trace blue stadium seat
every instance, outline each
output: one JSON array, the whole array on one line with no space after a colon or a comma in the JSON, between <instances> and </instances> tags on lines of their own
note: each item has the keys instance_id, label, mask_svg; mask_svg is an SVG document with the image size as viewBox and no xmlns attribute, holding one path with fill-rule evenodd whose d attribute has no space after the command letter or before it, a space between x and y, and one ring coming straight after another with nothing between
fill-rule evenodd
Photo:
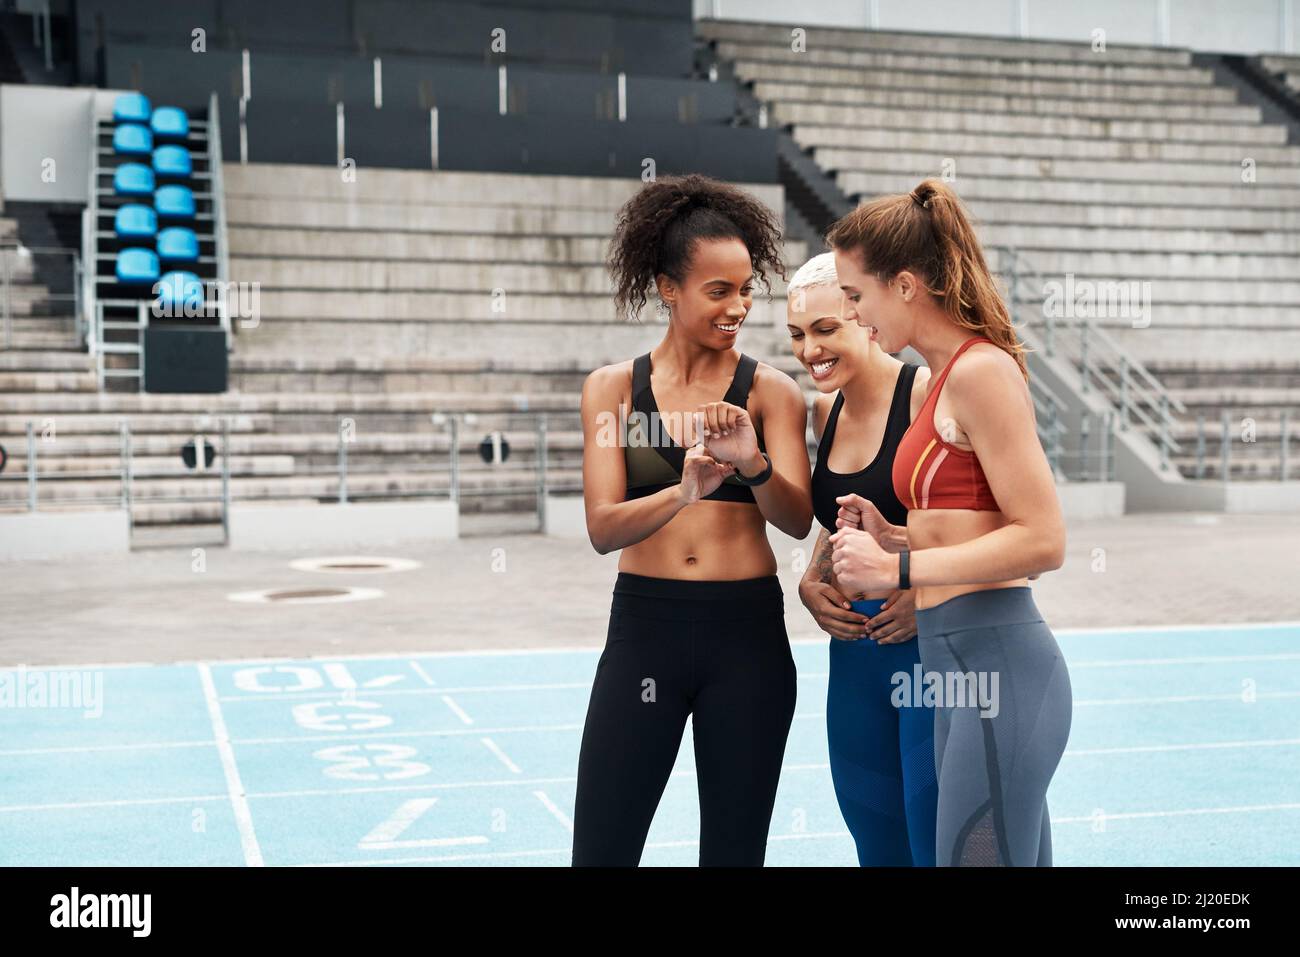
<instances>
[{"instance_id":1,"label":"blue stadium seat","mask_svg":"<svg viewBox=\"0 0 1300 957\"><path fill-rule=\"evenodd\" d=\"M157 232L157 216L152 208L143 204L131 203L119 208L115 214L114 227L117 238L126 240L141 238L152 239Z\"/></svg>"},{"instance_id":2,"label":"blue stadium seat","mask_svg":"<svg viewBox=\"0 0 1300 957\"><path fill-rule=\"evenodd\" d=\"M192 163L189 151L184 147L176 145L163 145L156 148L153 152L153 168L158 177L183 178L188 178L192 171Z\"/></svg>"},{"instance_id":3,"label":"blue stadium seat","mask_svg":"<svg viewBox=\"0 0 1300 957\"><path fill-rule=\"evenodd\" d=\"M152 135L148 127L134 123L125 123L115 127L113 135L113 148L116 153L124 155L146 155L153 149Z\"/></svg>"},{"instance_id":4,"label":"blue stadium seat","mask_svg":"<svg viewBox=\"0 0 1300 957\"><path fill-rule=\"evenodd\" d=\"M187 114L179 108L170 106L161 106L154 110L150 121L152 130L155 136L160 139L185 139L189 132L189 122Z\"/></svg>"},{"instance_id":5,"label":"blue stadium seat","mask_svg":"<svg viewBox=\"0 0 1300 957\"><path fill-rule=\"evenodd\" d=\"M201 307L204 301L204 291L202 282L196 274L188 271L168 271L159 280L160 289L157 302L160 308L166 311L178 311L188 305L192 308Z\"/></svg>"},{"instance_id":6,"label":"blue stadium seat","mask_svg":"<svg viewBox=\"0 0 1300 957\"><path fill-rule=\"evenodd\" d=\"M118 96L114 103L113 119L117 123L149 123L152 112L152 107L149 99L141 93L126 93Z\"/></svg>"},{"instance_id":7,"label":"blue stadium seat","mask_svg":"<svg viewBox=\"0 0 1300 957\"><path fill-rule=\"evenodd\" d=\"M154 208L160 217L179 219L192 219L195 214L195 203L192 191L188 187L179 185L166 185L158 188L154 194Z\"/></svg>"},{"instance_id":8,"label":"blue stadium seat","mask_svg":"<svg viewBox=\"0 0 1300 957\"><path fill-rule=\"evenodd\" d=\"M114 171L114 190L118 195L131 196L143 196L155 192L155 181L154 174L151 168L142 164L133 162L123 164Z\"/></svg>"},{"instance_id":9,"label":"blue stadium seat","mask_svg":"<svg viewBox=\"0 0 1300 957\"><path fill-rule=\"evenodd\" d=\"M157 254L152 250L140 248L130 248L119 251L116 259L115 274L119 282L133 284L152 284L158 280L160 273L160 264Z\"/></svg>"},{"instance_id":10,"label":"blue stadium seat","mask_svg":"<svg viewBox=\"0 0 1300 957\"><path fill-rule=\"evenodd\" d=\"M159 257L162 261L171 263L188 262L195 262L199 255L198 240L193 230L183 227L169 227L158 233L156 246Z\"/></svg>"}]
</instances>

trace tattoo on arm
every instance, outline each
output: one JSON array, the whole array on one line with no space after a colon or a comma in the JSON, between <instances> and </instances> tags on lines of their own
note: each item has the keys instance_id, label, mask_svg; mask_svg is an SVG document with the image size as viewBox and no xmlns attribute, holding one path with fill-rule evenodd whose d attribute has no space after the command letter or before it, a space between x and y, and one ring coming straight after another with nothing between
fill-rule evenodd
<instances>
[{"instance_id":1,"label":"tattoo on arm","mask_svg":"<svg viewBox=\"0 0 1300 957\"><path fill-rule=\"evenodd\" d=\"M832 563L832 549L829 542L829 534L824 527L820 533L814 553L813 565L820 582L830 584L833 578Z\"/></svg>"}]
</instances>

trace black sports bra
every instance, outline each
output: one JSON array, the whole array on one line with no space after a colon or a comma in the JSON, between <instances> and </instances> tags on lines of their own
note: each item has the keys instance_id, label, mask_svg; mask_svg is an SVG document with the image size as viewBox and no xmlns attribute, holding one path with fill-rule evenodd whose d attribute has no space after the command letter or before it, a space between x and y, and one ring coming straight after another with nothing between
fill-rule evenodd
<instances>
[{"instance_id":1,"label":"black sports bra","mask_svg":"<svg viewBox=\"0 0 1300 957\"><path fill-rule=\"evenodd\" d=\"M881 445L874 460L860 471L848 474L832 472L827 465L844 399L842 392L838 393L827 419L817 451L817 460L812 476L812 495L815 515L820 524L833 533L837 530L838 496L855 493L872 502L889 522L898 525L906 525L907 511L896 495L892 479L893 462L899 443L910 425L910 408L912 387L918 367L906 362L899 371Z\"/></svg>"},{"instance_id":2,"label":"black sports bra","mask_svg":"<svg viewBox=\"0 0 1300 957\"><path fill-rule=\"evenodd\" d=\"M643 497L679 484L687 450L676 442L664 426L651 386L651 359L648 353L635 359L633 366L632 397L633 408L624 425L624 447L627 487L625 500ZM752 357L742 354L729 388L722 401L742 407L746 405L757 363ZM755 499L750 488L729 477L717 489L702 500L755 503ZM756 423L759 449L764 450L762 434Z\"/></svg>"}]
</instances>

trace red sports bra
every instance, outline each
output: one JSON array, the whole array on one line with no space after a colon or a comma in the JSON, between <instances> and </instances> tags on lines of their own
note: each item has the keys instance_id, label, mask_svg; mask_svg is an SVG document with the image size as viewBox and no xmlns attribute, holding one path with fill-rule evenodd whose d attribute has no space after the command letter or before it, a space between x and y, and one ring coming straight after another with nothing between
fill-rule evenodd
<instances>
[{"instance_id":1,"label":"red sports bra","mask_svg":"<svg viewBox=\"0 0 1300 957\"><path fill-rule=\"evenodd\" d=\"M933 426L934 409L940 391L953 365L966 349L978 342L991 342L988 338L976 337L963 343L932 384L924 404L899 444L893 464L892 479L897 497L908 510L927 509L962 509L1000 511L977 457L973 451L960 449L942 440Z\"/></svg>"}]
</instances>

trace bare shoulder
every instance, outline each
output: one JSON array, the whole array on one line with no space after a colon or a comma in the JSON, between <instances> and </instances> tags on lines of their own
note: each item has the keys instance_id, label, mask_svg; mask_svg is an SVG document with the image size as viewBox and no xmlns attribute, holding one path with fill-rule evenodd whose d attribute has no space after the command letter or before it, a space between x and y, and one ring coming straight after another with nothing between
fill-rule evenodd
<instances>
[{"instance_id":1,"label":"bare shoulder","mask_svg":"<svg viewBox=\"0 0 1300 957\"><path fill-rule=\"evenodd\" d=\"M583 395L598 398L625 393L630 387L632 378L633 360L628 360L610 364L594 369L586 378L583 388Z\"/></svg>"},{"instance_id":2,"label":"bare shoulder","mask_svg":"<svg viewBox=\"0 0 1300 957\"><path fill-rule=\"evenodd\" d=\"M796 403L805 408L803 393L797 382L788 374L766 363L758 361L755 368L752 390L765 400L781 404Z\"/></svg>"},{"instance_id":3,"label":"bare shoulder","mask_svg":"<svg viewBox=\"0 0 1300 957\"><path fill-rule=\"evenodd\" d=\"M1011 355L996 345L989 343L978 343L968 349L952 367L945 384L945 390L950 388L965 400L978 402L982 399L1015 394L1027 394L1027 384L1018 364Z\"/></svg>"}]
</instances>

